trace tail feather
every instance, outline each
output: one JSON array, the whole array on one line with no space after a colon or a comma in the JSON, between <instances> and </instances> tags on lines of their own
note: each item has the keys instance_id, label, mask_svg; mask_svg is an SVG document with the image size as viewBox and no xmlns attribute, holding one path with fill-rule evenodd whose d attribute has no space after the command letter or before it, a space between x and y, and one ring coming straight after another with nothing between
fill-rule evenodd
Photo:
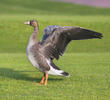
<instances>
[{"instance_id":1,"label":"tail feather","mask_svg":"<svg viewBox=\"0 0 110 100\"><path fill-rule=\"evenodd\" d=\"M69 77L70 76L69 73L65 72L60 73L64 76Z\"/></svg>"},{"instance_id":2,"label":"tail feather","mask_svg":"<svg viewBox=\"0 0 110 100\"><path fill-rule=\"evenodd\" d=\"M48 72L48 74L53 75L57 75L69 77L69 73L65 72L57 67L52 61L47 60L48 65L49 63L50 69Z\"/></svg>"}]
</instances>

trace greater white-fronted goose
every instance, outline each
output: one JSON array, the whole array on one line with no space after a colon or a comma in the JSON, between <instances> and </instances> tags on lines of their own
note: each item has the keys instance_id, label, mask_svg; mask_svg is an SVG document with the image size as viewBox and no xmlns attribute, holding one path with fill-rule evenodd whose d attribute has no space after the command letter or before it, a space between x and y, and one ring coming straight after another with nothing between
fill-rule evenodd
<instances>
[{"instance_id":1,"label":"greater white-fronted goose","mask_svg":"<svg viewBox=\"0 0 110 100\"><path fill-rule=\"evenodd\" d=\"M42 41L38 42L37 39L38 32L39 28L38 23L36 20L31 20L29 21L24 23L24 24L28 24L34 28L34 30L31 36L30 37L29 42L27 48L27 55L29 60L32 64L34 66L40 70L40 71L44 73L44 75L40 83L45 85L47 84L48 74L55 75L65 76L68 77L69 75L69 73L65 72L64 71L59 69L53 62L53 59L56 58L58 60L60 56L64 53L67 46L70 42L72 40L79 40L88 39L97 38L101 39L102 38L102 34L101 33L79 27L71 26L59 27L61 26L56 27L54 26L50 26L52 29L47 37L42 38ZM48 31L46 34L44 30L44 35L48 34ZM45 29L49 30L48 28ZM45 78L45 83L44 81Z\"/></svg>"}]
</instances>

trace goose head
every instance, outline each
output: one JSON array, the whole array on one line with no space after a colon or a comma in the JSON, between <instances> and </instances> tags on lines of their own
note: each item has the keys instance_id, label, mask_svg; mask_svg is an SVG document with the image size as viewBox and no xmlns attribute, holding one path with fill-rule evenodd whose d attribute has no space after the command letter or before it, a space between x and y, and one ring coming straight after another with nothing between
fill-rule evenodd
<instances>
[{"instance_id":1,"label":"goose head","mask_svg":"<svg viewBox=\"0 0 110 100\"><path fill-rule=\"evenodd\" d=\"M33 27L38 27L38 22L35 20L31 20L29 21L24 23L24 24L29 25Z\"/></svg>"}]
</instances>

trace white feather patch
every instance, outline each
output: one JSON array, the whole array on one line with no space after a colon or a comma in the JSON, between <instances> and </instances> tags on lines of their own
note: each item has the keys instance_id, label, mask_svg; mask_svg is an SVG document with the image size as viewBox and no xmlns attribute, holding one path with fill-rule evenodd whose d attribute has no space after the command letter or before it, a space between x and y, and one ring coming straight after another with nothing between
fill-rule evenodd
<instances>
[{"instance_id":1,"label":"white feather patch","mask_svg":"<svg viewBox=\"0 0 110 100\"><path fill-rule=\"evenodd\" d=\"M62 76L61 72L62 73L65 71L62 70L58 70L54 68L50 65L50 60L46 59L47 62L50 67L50 69L47 73L51 75L61 75Z\"/></svg>"}]
</instances>

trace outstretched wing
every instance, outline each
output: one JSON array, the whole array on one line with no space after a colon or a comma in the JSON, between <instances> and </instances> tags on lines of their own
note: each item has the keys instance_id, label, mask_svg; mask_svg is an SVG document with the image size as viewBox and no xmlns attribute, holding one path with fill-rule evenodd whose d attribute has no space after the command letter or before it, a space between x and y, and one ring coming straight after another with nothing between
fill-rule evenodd
<instances>
[{"instance_id":1,"label":"outstretched wing","mask_svg":"<svg viewBox=\"0 0 110 100\"><path fill-rule=\"evenodd\" d=\"M49 26L44 29L43 36L41 40L42 41L46 40L52 33L54 29L61 27L57 25L51 25Z\"/></svg>"},{"instance_id":2,"label":"outstretched wing","mask_svg":"<svg viewBox=\"0 0 110 100\"><path fill-rule=\"evenodd\" d=\"M97 38L101 39L102 38L102 34L94 31L78 27L70 26L66 26L68 27L64 27L62 28L60 27L55 30L54 31L51 36L49 36L45 42L43 42L40 49L41 53L42 53L48 58L54 59L55 57L58 61L60 54L61 56L64 52L68 44L71 40L79 40L88 39Z\"/></svg>"}]
</instances>

